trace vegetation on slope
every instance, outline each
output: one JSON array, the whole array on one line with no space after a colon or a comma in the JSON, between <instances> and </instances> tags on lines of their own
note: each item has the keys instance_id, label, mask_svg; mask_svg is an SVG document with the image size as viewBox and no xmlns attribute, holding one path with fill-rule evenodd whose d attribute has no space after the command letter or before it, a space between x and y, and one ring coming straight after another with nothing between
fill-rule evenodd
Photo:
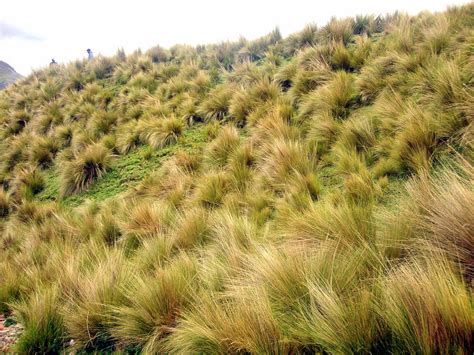
<instances>
[{"instance_id":1,"label":"vegetation on slope","mask_svg":"<svg viewBox=\"0 0 474 355\"><path fill-rule=\"evenodd\" d=\"M0 311L15 314L26 328L15 349L21 352L90 351L304 353L472 353L474 349L472 284L474 263L473 71L474 8L472 4L435 14L422 13L414 17L396 13L377 20L370 16L332 20L319 30L314 24L285 39L276 30L258 40L193 47L155 48L127 56L120 50L114 58L102 57L44 69L3 91L0 98Z\"/></svg>"}]
</instances>

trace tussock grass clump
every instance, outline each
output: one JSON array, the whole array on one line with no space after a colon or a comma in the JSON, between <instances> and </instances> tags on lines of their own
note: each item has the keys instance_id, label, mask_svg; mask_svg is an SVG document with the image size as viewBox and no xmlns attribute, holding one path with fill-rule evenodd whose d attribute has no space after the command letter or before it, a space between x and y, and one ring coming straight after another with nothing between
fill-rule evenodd
<instances>
[{"instance_id":1,"label":"tussock grass clump","mask_svg":"<svg viewBox=\"0 0 474 355\"><path fill-rule=\"evenodd\" d=\"M472 330L472 299L464 285L455 274L448 263L442 258L429 261L427 266L419 262L407 263L392 271L381 284L381 299L379 312L392 331L394 336L395 349L402 351L415 352L425 351L432 352L445 352L468 351L473 347Z\"/></svg>"},{"instance_id":2,"label":"tussock grass clump","mask_svg":"<svg viewBox=\"0 0 474 355\"><path fill-rule=\"evenodd\" d=\"M355 18L353 29L353 33L356 35L366 34L370 35L371 33L374 29L374 16L368 15L357 15Z\"/></svg>"},{"instance_id":3,"label":"tussock grass clump","mask_svg":"<svg viewBox=\"0 0 474 355\"><path fill-rule=\"evenodd\" d=\"M318 35L318 27L314 24L309 24L304 27L304 29L297 33L292 35L288 38L287 44L289 48L288 48L291 53L299 49L312 46L317 43Z\"/></svg>"},{"instance_id":4,"label":"tussock grass clump","mask_svg":"<svg viewBox=\"0 0 474 355\"><path fill-rule=\"evenodd\" d=\"M396 56L388 54L390 55L383 57L376 57L373 61L362 68L360 75L356 78L355 84L360 93L362 100L369 102L375 99L377 96L384 88L394 84L394 79L390 76L395 72Z\"/></svg>"},{"instance_id":5,"label":"tussock grass clump","mask_svg":"<svg viewBox=\"0 0 474 355\"><path fill-rule=\"evenodd\" d=\"M282 65L275 74L274 76L274 80L278 83L283 90L286 91L293 85L293 80L298 73L298 67L297 62L294 60L284 65Z\"/></svg>"},{"instance_id":6,"label":"tussock grass clump","mask_svg":"<svg viewBox=\"0 0 474 355\"><path fill-rule=\"evenodd\" d=\"M424 111L418 106L409 106L406 111L406 114L402 117L404 124L398 135L392 152L393 156L399 159L404 166L415 171L422 169L427 170L430 165L429 159L437 144L437 134L433 115L429 111Z\"/></svg>"},{"instance_id":7,"label":"tussock grass clump","mask_svg":"<svg viewBox=\"0 0 474 355\"><path fill-rule=\"evenodd\" d=\"M141 143L140 137L140 133L137 128L137 124L136 121L131 121L121 126L121 128L117 131L116 138L116 147L120 154L127 154Z\"/></svg>"},{"instance_id":8,"label":"tussock grass clump","mask_svg":"<svg viewBox=\"0 0 474 355\"><path fill-rule=\"evenodd\" d=\"M288 246L283 250L275 250L271 248L262 248L257 256L252 261L251 282L265 287L268 299L273 309L279 310L279 315L276 319L278 327L294 341L288 344L298 349L301 342L308 343L313 351L350 352L362 345L368 349L373 346L373 340L379 334L375 325L374 313L370 308L370 294L365 290L355 290L356 280L363 279L368 264L377 265L370 257L370 253L359 250L346 251L335 243L325 241L312 250L308 244L305 249ZM354 298L346 298L346 292L357 294Z\"/></svg>"},{"instance_id":9,"label":"tussock grass clump","mask_svg":"<svg viewBox=\"0 0 474 355\"><path fill-rule=\"evenodd\" d=\"M327 114L313 116L311 121L309 130L306 136L306 141L310 148L313 152L320 156L328 152L335 141L338 133L340 129L340 124L329 115Z\"/></svg>"},{"instance_id":10,"label":"tussock grass clump","mask_svg":"<svg viewBox=\"0 0 474 355\"><path fill-rule=\"evenodd\" d=\"M281 228L281 233L289 238L300 240L324 240L328 238L333 239L347 245L360 245L374 240L375 232L374 217L372 212L372 206L361 205L355 204L350 201L342 199L340 203L336 205L330 201L326 200L312 206L303 214L281 215L285 221Z\"/></svg>"},{"instance_id":11,"label":"tussock grass clump","mask_svg":"<svg viewBox=\"0 0 474 355\"><path fill-rule=\"evenodd\" d=\"M93 232L99 239L104 242L108 245L113 246L117 243L122 235L122 231L119 224L119 219L116 213L122 206L122 200L112 200L105 205L101 209L100 213L97 217L97 226Z\"/></svg>"},{"instance_id":12,"label":"tussock grass clump","mask_svg":"<svg viewBox=\"0 0 474 355\"><path fill-rule=\"evenodd\" d=\"M434 180L428 178L425 174L409 183L409 192L412 199L411 211L417 211L409 220L426 235L427 240L443 250L454 259L460 261L468 281L474 277L474 260L471 252L474 246L474 239L472 223L474 193L469 183L474 175L472 165L465 161L460 163L460 167L464 172L464 176L459 176L448 170L444 170Z\"/></svg>"},{"instance_id":13,"label":"tussock grass clump","mask_svg":"<svg viewBox=\"0 0 474 355\"><path fill-rule=\"evenodd\" d=\"M139 184L135 190L137 195L140 196L155 198L160 198L165 200L176 206L178 206L190 191L193 178L175 165L173 165L173 169L167 171L166 169L152 174L147 177Z\"/></svg>"},{"instance_id":14,"label":"tussock grass clump","mask_svg":"<svg viewBox=\"0 0 474 355\"><path fill-rule=\"evenodd\" d=\"M255 224L246 216L237 214L233 207L226 207L217 212L213 215L212 226L212 237L216 242L215 247L224 254L241 251L249 251L254 249L257 241L261 238L261 233ZM231 260L234 258L229 254L224 257L229 258L230 262L240 262L237 260Z\"/></svg>"},{"instance_id":15,"label":"tussock grass clump","mask_svg":"<svg viewBox=\"0 0 474 355\"><path fill-rule=\"evenodd\" d=\"M300 139L301 133L298 128L291 124L287 121L277 112L270 112L266 117L259 121L257 125L253 131L252 138L255 142L260 143L268 142L277 139L296 140Z\"/></svg>"},{"instance_id":16,"label":"tussock grass clump","mask_svg":"<svg viewBox=\"0 0 474 355\"><path fill-rule=\"evenodd\" d=\"M179 215L175 226L173 230L174 243L180 248L186 249L187 248L191 248L203 243L208 237L210 230L208 219L208 215L206 211L200 208L196 208L184 214Z\"/></svg>"},{"instance_id":17,"label":"tussock grass clump","mask_svg":"<svg viewBox=\"0 0 474 355\"><path fill-rule=\"evenodd\" d=\"M175 143L178 139L178 138L182 133L184 126L183 121L179 119L175 118L168 118L161 120L159 128L153 131L151 130L146 133L145 134L148 144L154 148L160 148Z\"/></svg>"},{"instance_id":18,"label":"tussock grass clump","mask_svg":"<svg viewBox=\"0 0 474 355\"><path fill-rule=\"evenodd\" d=\"M159 46L155 46L155 47L149 49L146 54L150 57L153 63L157 63L166 61L169 55L167 51L163 48Z\"/></svg>"},{"instance_id":19,"label":"tussock grass clump","mask_svg":"<svg viewBox=\"0 0 474 355\"><path fill-rule=\"evenodd\" d=\"M448 19L445 14L438 14L434 19L432 25L424 29L423 34L425 41L426 46L432 53L439 54L448 47L450 43L449 28L449 24Z\"/></svg>"},{"instance_id":20,"label":"tussock grass clump","mask_svg":"<svg viewBox=\"0 0 474 355\"><path fill-rule=\"evenodd\" d=\"M232 87L222 85L216 87L210 91L207 97L200 106L199 112L207 119L209 120L211 119L224 120L228 117L230 101L232 98L234 91Z\"/></svg>"},{"instance_id":21,"label":"tussock grass clump","mask_svg":"<svg viewBox=\"0 0 474 355\"><path fill-rule=\"evenodd\" d=\"M262 105L267 102L271 102L277 98L279 94L279 89L276 84L270 82L268 78L260 79L252 85L249 89L244 91L240 90L235 92L230 102L229 109L229 114L241 125L245 124L250 113L256 109L258 105Z\"/></svg>"},{"instance_id":22,"label":"tussock grass clump","mask_svg":"<svg viewBox=\"0 0 474 355\"><path fill-rule=\"evenodd\" d=\"M62 312L64 319L64 324L67 332L76 343L76 347L84 349L100 349L104 351L114 349L110 327L113 317L113 307L123 303L124 298L123 289L119 292L118 290L126 285L130 279L131 274L122 252L116 249L108 252L101 245L93 247L86 255L85 261L95 266L94 271L82 280L80 287L72 288L67 295L66 304Z\"/></svg>"},{"instance_id":23,"label":"tussock grass clump","mask_svg":"<svg viewBox=\"0 0 474 355\"><path fill-rule=\"evenodd\" d=\"M70 151L71 152L76 154L82 151L88 147L88 146L94 142L93 138L90 134L90 132L79 129L73 136L71 143L71 150L63 150L61 156L66 158L66 160L70 160L71 156L68 156L66 152Z\"/></svg>"},{"instance_id":24,"label":"tussock grass clump","mask_svg":"<svg viewBox=\"0 0 474 355\"><path fill-rule=\"evenodd\" d=\"M236 150L232 154L229 160L230 170L232 177L234 185L238 188L244 189L250 183L252 179L254 170L256 167L257 160L256 153L254 148L251 144L248 144L241 146Z\"/></svg>"},{"instance_id":25,"label":"tussock grass clump","mask_svg":"<svg viewBox=\"0 0 474 355\"><path fill-rule=\"evenodd\" d=\"M56 139L60 147L63 148L68 147L71 143L73 139L74 131L72 127L68 126L59 126L55 131L55 135L54 139Z\"/></svg>"},{"instance_id":26,"label":"tussock grass clump","mask_svg":"<svg viewBox=\"0 0 474 355\"><path fill-rule=\"evenodd\" d=\"M410 17L406 14L397 14L392 20L390 24L386 26L386 30L390 35L391 43L391 48L397 51L401 52L408 53L413 50L415 43L415 26L412 26Z\"/></svg>"},{"instance_id":27,"label":"tussock grass clump","mask_svg":"<svg viewBox=\"0 0 474 355\"><path fill-rule=\"evenodd\" d=\"M24 111L17 111L13 113L8 126L8 130L10 134L17 134L21 132L29 122L31 120L31 116L28 112Z\"/></svg>"},{"instance_id":28,"label":"tussock grass clump","mask_svg":"<svg viewBox=\"0 0 474 355\"><path fill-rule=\"evenodd\" d=\"M65 347L66 337L63 322L63 318L60 312L59 294L56 288L47 288L38 291L25 300L13 304L13 307L18 314L25 330L18 341L15 345L15 350L20 352L29 353L33 353L40 352L44 353L59 352L63 351Z\"/></svg>"},{"instance_id":29,"label":"tussock grass clump","mask_svg":"<svg viewBox=\"0 0 474 355\"><path fill-rule=\"evenodd\" d=\"M276 188L283 185L293 174L298 173L305 175L307 173L312 172L313 167L308 156L308 154L304 146L298 142L280 139L270 142L268 142L264 148L267 154L266 154L261 168L264 175L272 184Z\"/></svg>"},{"instance_id":30,"label":"tussock grass clump","mask_svg":"<svg viewBox=\"0 0 474 355\"><path fill-rule=\"evenodd\" d=\"M7 263L5 259L0 265L0 279L1 283L0 290L0 311L4 314L8 313L11 309L10 303L13 303L13 301L18 300L20 296L20 288L24 281L24 277L20 277L16 273L16 265L12 265L11 263ZM0 244L2 248L7 248L10 242L11 246L15 245L15 239L10 236L6 236L1 239L1 244Z\"/></svg>"},{"instance_id":31,"label":"tussock grass clump","mask_svg":"<svg viewBox=\"0 0 474 355\"><path fill-rule=\"evenodd\" d=\"M357 150L353 148L347 148L339 144L334 146L331 152L332 159L336 159L335 169L338 173L344 176L353 173L357 174L367 168L367 162L364 155L357 152Z\"/></svg>"},{"instance_id":32,"label":"tussock grass clump","mask_svg":"<svg viewBox=\"0 0 474 355\"><path fill-rule=\"evenodd\" d=\"M351 71L353 63L352 54L341 42L333 44L332 48L331 67L336 70L340 70Z\"/></svg>"},{"instance_id":33,"label":"tussock grass clump","mask_svg":"<svg viewBox=\"0 0 474 355\"><path fill-rule=\"evenodd\" d=\"M126 219L121 224L125 238L143 240L143 239L156 237L166 231L169 220L171 211L173 210L167 209L160 205L147 203L143 203L132 205L126 212Z\"/></svg>"},{"instance_id":34,"label":"tussock grass clump","mask_svg":"<svg viewBox=\"0 0 474 355\"><path fill-rule=\"evenodd\" d=\"M377 143L377 121L371 118L365 116L353 116L342 124L337 144L340 144L347 149L354 149L358 152L367 152Z\"/></svg>"},{"instance_id":35,"label":"tussock grass clump","mask_svg":"<svg viewBox=\"0 0 474 355\"><path fill-rule=\"evenodd\" d=\"M110 132L111 128L116 122L118 118L116 114L112 112L100 111L96 111L93 115L88 122L89 127L92 131L92 134L96 137L100 137Z\"/></svg>"},{"instance_id":36,"label":"tussock grass clump","mask_svg":"<svg viewBox=\"0 0 474 355\"><path fill-rule=\"evenodd\" d=\"M299 102L304 99L304 95L316 89L331 79L333 75L331 68L325 59L314 59L310 61L308 68L300 68L294 76L293 79L292 85L288 92L293 102Z\"/></svg>"},{"instance_id":37,"label":"tussock grass clump","mask_svg":"<svg viewBox=\"0 0 474 355\"><path fill-rule=\"evenodd\" d=\"M195 173L199 170L202 161L201 157L196 154L191 154L185 151L179 150L181 151L177 151L174 157L174 162L177 167L181 170L189 174Z\"/></svg>"},{"instance_id":38,"label":"tussock grass clump","mask_svg":"<svg viewBox=\"0 0 474 355\"><path fill-rule=\"evenodd\" d=\"M7 217L10 212L10 198L6 191L5 193L4 188L0 189L0 217Z\"/></svg>"},{"instance_id":39,"label":"tussock grass clump","mask_svg":"<svg viewBox=\"0 0 474 355\"><path fill-rule=\"evenodd\" d=\"M128 346L140 347L144 352L159 352L164 350L164 343L170 330L176 323L176 319L181 309L185 307L191 301L193 293L193 280L196 274L196 268L195 261L190 257L182 256L169 265L156 277L148 277L138 276L134 281L134 285L127 295L124 305L116 308L114 318L112 332L119 342Z\"/></svg>"},{"instance_id":40,"label":"tussock grass clump","mask_svg":"<svg viewBox=\"0 0 474 355\"><path fill-rule=\"evenodd\" d=\"M110 166L112 156L109 150L101 145L95 144L88 147L83 151L77 154L74 158L74 160L68 163L61 174L61 195L66 196L80 192L84 190L94 182L102 178L102 177Z\"/></svg>"},{"instance_id":41,"label":"tussock grass clump","mask_svg":"<svg viewBox=\"0 0 474 355\"><path fill-rule=\"evenodd\" d=\"M349 74L343 71L339 71L329 83L318 89L312 92L305 97L302 104L301 112L306 115L316 112L320 110L330 112L335 118L346 118L351 108L356 103L356 93L353 82L353 77Z\"/></svg>"},{"instance_id":42,"label":"tussock grass clump","mask_svg":"<svg viewBox=\"0 0 474 355\"><path fill-rule=\"evenodd\" d=\"M375 197L377 186L373 183L372 177L367 169L362 169L357 173L351 173L345 178L344 183L344 188L347 195L352 200L360 203L372 201Z\"/></svg>"},{"instance_id":43,"label":"tussock grass clump","mask_svg":"<svg viewBox=\"0 0 474 355\"><path fill-rule=\"evenodd\" d=\"M447 106L454 105L463 101L466 96L466 92L464 86L465 76L463 79L463 74L460 70L458 65L452 61L447 61L435 60L430 67L426 69L424 84L428 98L436 100L440 103Z\"/></svg>"},{"instance_id":44,"label":"tussock grass clump","mask_svg":"<svg viewBox=\"0 0 474 355\"><path fill-rule=\"evenodd\" d=\"M39 169L27 169L20 172L14 184L14 188L17 193L24 197L29 198L39 193L43 190L45 186L45 182L43 174Z\"/></svg>"},{"instance_id":45,"label":"tussock grass clump","mask_svg":"<svg viewBox=\"0 0 474 355\"><path fill-rule=\"evenodd\" d=\"M143 240L142 244L138 247L133 255L132 261L137 270L139 270L145 275L155 275L160 272L161 268L168 264L172 259L176 255L177 251L171 239L163 238L155 238L153 239L149 239Z\"/></svg>"},{"instance_id":46,"label":"tussock grass clump","mask_svg":"<svg viewBox=\"0 0 474 355\"><path fill-rule=\"evenodd\" d=\"M340 42L346 45L351 41L354 28L354 19L344 19L340 20L333 17L323 29L322 34L326 37L328 41Z\"/></svg>"},{"instance_id":47,"label":"tussock grass clump","mask_svg":"<svg viewBox=\"0 0 474 355\"><path fill-rule=\"evenodd\" d=\"M182 352L194 352L200 350L208 352L235 352L244 351L262 353L280 353L288 352L290 348L283 340L283 336L276 326L276 320L272 318L270 305L260 293L254 291L254 294L235 300L204 299L201 305L194 310L183 315L183 320L178 326L167 344L169 349L175 349Z\"/></svg>"},{"instance_id":48,"label":"tussock grass clump","mask_svg":"<svg viewBox=\"0 0 474 355\"><path fill-rule=\"evenodd\" d=\"M229 177L225 173L221 172L220 173L212 174L205 176L201 179L201 183L196 187L196 198L198 202L202 205L207 208L217 207L221 205L224 197L229 190L230 184Z\"/></svg>"},{"instance_id":49,"label":"tussock grass clump","mask_svg":"<svg viewBox=\"0 0 474 355\"><path fill-rule=\"evenodd\" d=\"M59 147L55 141L50 138L46 138L38 137L33 143L31 147L30 154L30 160L34 163L43 168L49 167L52 163L54 159L55 155L58 151Z\"/></svg>"},{"instance_id":50,"label":"tussock grass clump","mask_svg":"<svg viewBox=\"0 0 474 355\"><path fill-rule=\"evenodd\" d=\"M27 137L20 137L13 139L8 143L11 145L9 150L4 152L2 157L2 161L0 163L4 171L8 172L13 170L17 164L26 159L28 154L28 144L26 140Z\"/></svg>"},{"instance_id":51,"label":"tussock grass clump","mask_svg":"<svg viewBox=\"0 0 474 355\"><path fill-rule=\"evenodd\" d=\"M226 165L231 154L235 150L239 143L239 134L236 128L232 126L225 126L220 132L216 139L208 146L205 157L205 161L209 166L222 167Z\"/></svg>"},{"instance_id":52,"label":"tussock grass clump","mask_svg":"<svg viewBox=\"0 0 474 355\"><path fill-rule=\"evenodd\" d=\"M38 119L37 127L35 127L35 130L40 134L46 134L52 129L53 125L53 117L48 115L45 115Z\"/></svg>"},{"instance_id":53,"label":"tussock grass clump","mask_svg":"<svg viewBox=\"0 0 474 355\"><path fill-rule=\"evenodd\" d=\"M314 173L310 172L305 174L296 173L287 181L288 189L284 192L283 199L293 208L302 211L306 209L312 202L318 200L321 194L321 185L319 180Z\"/></svg>"},{"instance_id":54,"label":"tussock grass clump","mask_svg":"<svg viewBox=\"0 0 474 355\"><path fill-rule=\"evenodd\" d=\"M62 87L62 83L57 79L54 79L48 78L46 82L42 84L41 85L40 89L43 97L46 101L52 101L58 96L61 91Z\"/></svg>"},{"instance_id":55,"label":"tussock grass clump","mask_svg":"<svg viewBox=\"0 0 474 355\"><path fill-rule=\"evenodd\" d=\"M99 79L104 79L110 76L112 73L114 69L114 64L112 59L107 57L99 56L99 57L88 63L88 68L95 78L101 80Z\"/></svg>"}]
</instances>

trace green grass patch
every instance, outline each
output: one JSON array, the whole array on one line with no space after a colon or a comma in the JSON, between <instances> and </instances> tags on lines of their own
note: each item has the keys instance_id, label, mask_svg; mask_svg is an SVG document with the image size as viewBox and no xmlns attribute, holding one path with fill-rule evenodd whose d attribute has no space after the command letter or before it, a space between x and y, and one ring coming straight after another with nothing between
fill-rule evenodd
<instances>
[{"instance_id":1,"label":"green grass patch","mask_svg":"<svg viewBox=\"0 0 474 355\"><path fill-rule=\"evenodd\" d=\"M178 150L183 150L191 152L201 149L201 147L206 141L202 126L195 126L185 130L183 134L176 144L155 150L152 149L148 146L141 146L124 156L117 156L113 161L109 170L102 179L96 182L86 190L78 194L61 198L59 196L59 167L52 168L45 173L45 188L37 197L40 201L54 200L68 206L75 206L79 205L88 199L97 201L101 201L117 195L131 188L140 182L148 175L159 168L163 163Z\"/></svg>"}]
</instances>

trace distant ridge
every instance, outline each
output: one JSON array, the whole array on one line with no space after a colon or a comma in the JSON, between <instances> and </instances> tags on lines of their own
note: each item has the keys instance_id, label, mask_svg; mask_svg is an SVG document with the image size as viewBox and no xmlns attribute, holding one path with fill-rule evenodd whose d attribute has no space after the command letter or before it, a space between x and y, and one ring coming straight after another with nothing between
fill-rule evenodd
<instances>
[{"instance_id":1,"label":"distant ridge","mask_svg":"<svg viewBox=\"0 0 474 355\"><path fill-rule=\"evenodd\" d=\"M0 60L0 89L4 89L6 86L15 81L19 79L23 77L15 71L13 67L12 67L8 64L7 63Z\"/></svg>"}]
</instances>

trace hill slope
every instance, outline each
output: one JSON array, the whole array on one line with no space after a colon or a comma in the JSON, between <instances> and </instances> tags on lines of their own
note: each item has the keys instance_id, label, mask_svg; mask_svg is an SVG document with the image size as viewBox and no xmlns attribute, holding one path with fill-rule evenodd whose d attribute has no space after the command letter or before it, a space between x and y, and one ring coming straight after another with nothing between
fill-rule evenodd
<instances>
[{"instance_id":1,"label":"hill slope","mask_svg":"<svg viewBox=\"0 0 474 355\"><path fill-rule=\"evenodd\" d=\"M11 66L6 63L2 61L0 61L0 89L4 88L9 84L21 78L22 76L15 71Z\"/></svg>"},{"instance_id":2,"label":"hill slope","mask_svg":"<svg viewBox=\"0 0 474 355\"><path fill-rule=\"evenodd\" d=\"M14 349L20 352L87 351L131 351L193 353L310 353L473 353L472 281L474 266L473 76L474 8L472 4L437 14L423 13L413 17L397 13L377 20L369 16L331 21L320 29L312 25L284 39L277 30L257 40L192 47L182 46L99 58L44 69L0 93L0 280L0 311L11 312L25 327Z\"/></svg>"}]
</instances>

